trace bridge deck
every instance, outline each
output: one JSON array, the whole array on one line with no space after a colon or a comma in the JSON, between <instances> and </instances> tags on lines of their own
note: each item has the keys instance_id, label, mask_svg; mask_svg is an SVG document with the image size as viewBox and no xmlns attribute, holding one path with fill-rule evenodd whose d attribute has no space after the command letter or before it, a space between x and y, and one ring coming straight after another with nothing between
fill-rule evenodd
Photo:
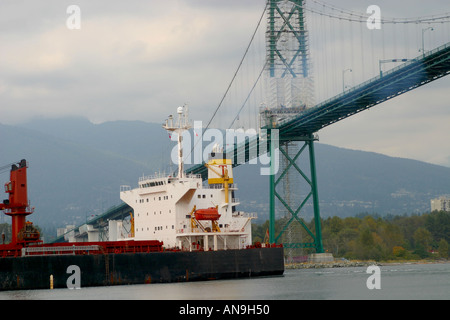
<instances>
[{"instance_id":1,"label":"bridge deck","mask_svg":"<svg viewBox=\"0 0 450 320\"><path fill-rule=\"evenodd\" d=\"M440 78L450 73L450 43L448 43L413 60L407 62L383 74L367 81L347 91L321 103L318 105L305 111L294 118L288 120L284 123L279 124L280 136L287 138L293 136L298 136L305 135L316 132L323 128L353 115L367 109Z\"/></svg>"}]
</instances>

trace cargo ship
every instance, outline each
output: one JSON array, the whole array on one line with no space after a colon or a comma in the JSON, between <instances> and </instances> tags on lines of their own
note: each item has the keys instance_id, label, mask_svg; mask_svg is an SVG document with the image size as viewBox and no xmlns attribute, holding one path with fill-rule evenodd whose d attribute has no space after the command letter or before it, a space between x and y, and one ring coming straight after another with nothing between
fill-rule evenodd
<instances>
[{"instance_id":1,"label":"cargo ship","mask_svg":"<svg viewBox=\"0 0 450 320\"><path fill-rule=\"evenodd\" d=\"M107 241L94 237L81 241L71 232L65 238L66 242L43 244L38 230L25 218L34 212L29 203L27 193L27 160L12 164L9 181L5 184L5 192L10 196L0 204L0 210L12 217L12 234L10 244L0 243L0 290L10 290L64 288L194 281L280 275L284 274L283 246L266 243L252 243L251 222L257 216L236 210L239 200L234 197L237 187L234 182L231 159L225 159L223 150L216 145L205 165L208 169L208 179L205 183L200 175L187 175L184 171L183 160L182 133L190 128L186 107L177 108L178 119L170 115L162 127L178 137L178 169L176 174L147 176L140 177L136 188L121 185L120 198L133 209L128 220L110 220L108 224Z\"/></svg>"}]
</instances>

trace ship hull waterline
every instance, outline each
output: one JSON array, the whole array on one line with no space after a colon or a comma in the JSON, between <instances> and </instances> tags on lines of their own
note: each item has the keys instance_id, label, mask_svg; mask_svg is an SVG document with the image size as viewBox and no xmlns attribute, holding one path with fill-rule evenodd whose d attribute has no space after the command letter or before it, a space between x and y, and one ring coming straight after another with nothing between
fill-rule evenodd
<instances>
[{"instance_id":1,"label":"ship hull waterline","mask_svg":"<svg viewBox=\"0 0 450 320\"><path fill-rule=\"evenodd\" d=\"M0 258L0 290L16 290L49 289L51 275L53 288L68 288L73 272L70 266L77 266L80 271L80 287L123 285L196 281L244 278L266 276L278 276L284 273L283 247L275 247L273 248L256 248L241 250L205 251L184 252L186 251L139 253L103 254L81 255L46 255L15 258Z\"/></svg>"}]
</instances>

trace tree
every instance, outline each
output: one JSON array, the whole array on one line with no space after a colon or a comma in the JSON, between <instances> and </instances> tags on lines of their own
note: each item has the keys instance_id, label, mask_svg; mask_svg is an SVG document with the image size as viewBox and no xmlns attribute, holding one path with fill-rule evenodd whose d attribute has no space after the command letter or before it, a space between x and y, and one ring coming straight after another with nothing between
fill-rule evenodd
<instances>
[{"instance_id":1,"label":"tree","mask_svg":"<svg viewBox=\"0 0 450 320\"><path fill-rule=\"evenodd\" d=\"M432 239L432 234L426 228L422 227L419 227L414 233L414 237L415 245L418 246L422 246L426 249L428 250L430 246Z\"/></svg>"},{"instance_id":2,"label":"tree","mask_svg":"<svg viewBox=\"0 0 450 320\"><path fill-rule=\"evenodd\" d=\"M343 223L342 219L336 216L333 217L326 220L328 221L326 221L329 226L330 230L331 233L336 234L340 232L343 227Z\"/></svg>"},{"instance_id":3,"label":"tree","mask_svg":"<svg viewBox=\"0 0 450 320\"><path fill-rule=\"evenodd\" d=\"M447 259L449 256L449 246L448 242L444 239L441 239L439 243L438 252L439 250L439 257Z\"/></svg>"},{"instance_id":4,"label":"tree","mask_svg":"<svg viewBox=\"0 0 450 320\"><path fill-rule=\"evenodd\" d=\"M436 244L442 239L446 240L448 243L450 240L450 213L442 211L435 211L426 216L425 224L425 228L430 231Z\"/></svg>"},{"instance_id":5,"label":"tree","mask_svg":"<svg viewBox=\"0 0 450 320\"><path fill-rule=\"evenodd\" d=\"M415 252L421 258L425 258L429 257L429 255L428 251L430 247L430 244L432 240L432 236L430 232L425 228L421 227L414 232Z\"/></svg>"},{"instance_id":6,"label":"tree","mask_svg":"<svg viewBox=\"0 0 450 320\"><path fill-rule=\"evenodd\" d=\"M332 252L335 257L344 257L348 259L410 259L429 258L431 249L438 251L441 257L446 259L449 255L450 231L450 213L444 212L435 212L418 215L391 216L387 218L382 218L377 215L364 214L356 217L341 218L337 217L330 217L321 221L324 248ZM262 241L268 229L269 222L267 220L264 224L252 226L254 241ZM286 219L278 219L275 226L277 235L286 223ZM311 230L314 230L314 219L309 223L305 222ZM309 237L305 233L303 241Z\"/></svg>"},{"instance_id":7,"label":"tree","mask_svg":"<svg viewBox=\"0 0 450 320\"><path fill-rule=\"evenodd\" d=\"M404 258L406 255L406 251L403 247L399 246L395 246L393 249L393 255L396 257L400 258Z\"/></svg>"},{"instance_id":8,"label":"tree","mask_svg":"<svg viewBox=\"0 0 450 320\"><path fill-rule=\"evenodd\" d=\"M364 228L361 232L360 234L359 241L363 247L367 248L373 246L374 244L374 240L373 235L370 229L368 228Z\"/></svg>"},{"instance_id":9,"label":"tree","mask_svg":"<svg viewBox=\"0 0 450 320\"><path fill-rule=\"evenodd\" d=\"M415 245L414 240L414 233L418 228L423 227L425 222L426 216L424 215L421 216L417 215L411 215L410 217L406 216L399 216L392 220L392 223L397 226L402 234L405 241L405 249L413 250Z\"/></svg>"}]
</instances>

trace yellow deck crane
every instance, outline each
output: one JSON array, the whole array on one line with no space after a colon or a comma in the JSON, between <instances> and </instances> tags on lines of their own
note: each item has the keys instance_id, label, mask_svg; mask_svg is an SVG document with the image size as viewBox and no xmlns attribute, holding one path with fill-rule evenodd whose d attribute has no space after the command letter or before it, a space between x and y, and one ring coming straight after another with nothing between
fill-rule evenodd
<instances>
[{"instance_id":1,"label":"yellow deck crane","mask_svg":"<svg viewBox=\"0 0 450 320\"><path fill-rule=\"evenodd\" d=\"M231 159L212 159L204 165L209 169L208 176L208 184L223 184L225 192L225 202L228 206L229 200L229 184L233 184L233 179L231 169Z\"/></svg>"}]
</instances>

